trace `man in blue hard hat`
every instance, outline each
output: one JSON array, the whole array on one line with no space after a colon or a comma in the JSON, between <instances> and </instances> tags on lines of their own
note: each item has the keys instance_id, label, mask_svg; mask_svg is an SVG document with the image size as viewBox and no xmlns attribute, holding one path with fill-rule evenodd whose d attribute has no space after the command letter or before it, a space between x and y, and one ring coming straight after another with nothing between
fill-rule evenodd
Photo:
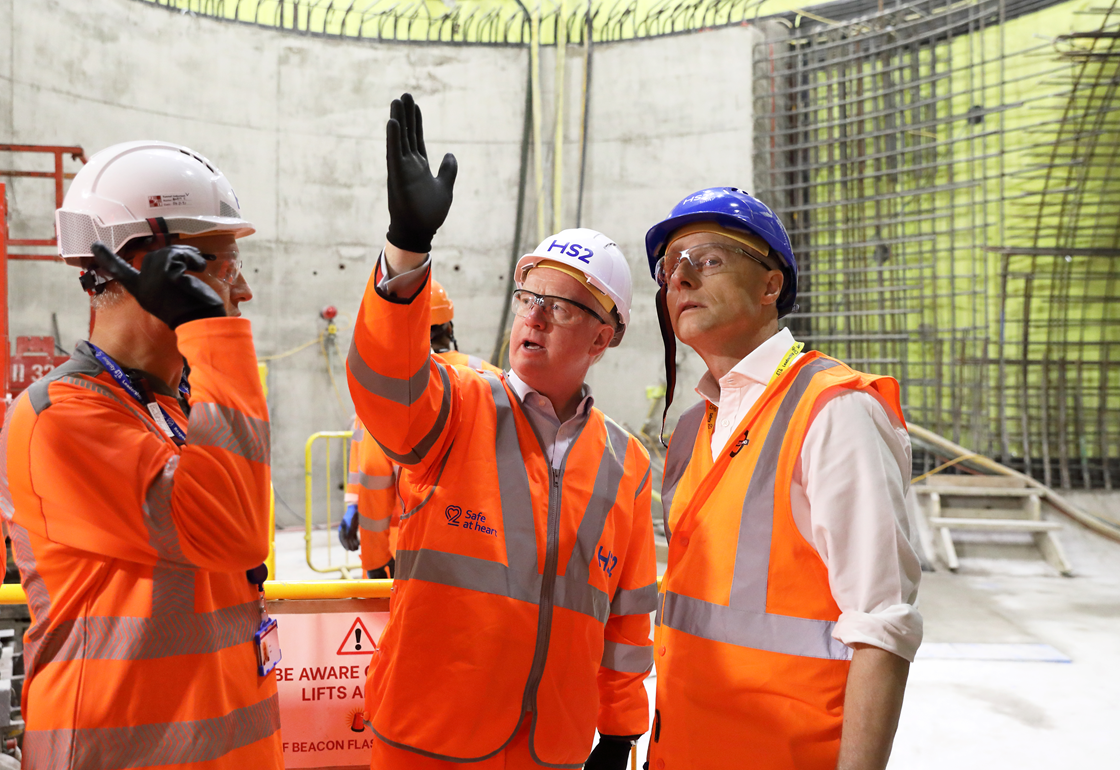
<instances>
[{"instance_id":1,"label":"man in blue hard hat","mask_svg":"<svg viewBox=\"0 0 1120 770\"><path fill-rule=\"evenodd\" d=\"M645 236L651 272L659 285L658 308L666 350L668 404L673 399L676 339L691 347L708 367L696 389L702 400L681 415L667 453L662 498L670 550L659 602L656 637L657 697L650 768L741 768L744 762L771 770L881 769L886 766L898 720L909 666L922 639L922 620L914 606L921 568L910 542L904 500L912 457L895 380L858 372L797 342L778 320L796 310L798 265L783 224L767 205L734 187L704 189L685 198Z\"/></svg>"}]
</instances>

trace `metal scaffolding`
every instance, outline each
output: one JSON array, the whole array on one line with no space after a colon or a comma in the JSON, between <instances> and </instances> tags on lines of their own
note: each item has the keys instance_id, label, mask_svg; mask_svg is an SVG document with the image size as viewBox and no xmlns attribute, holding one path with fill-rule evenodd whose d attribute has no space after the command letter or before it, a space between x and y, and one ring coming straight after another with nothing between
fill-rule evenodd
<instances>
[{"instance_id":1,"label":"metal scaffolding","mask_svg":"<svg viewBox=\"0 0 1120 770\"><path fill-rule=\"evenodd\" d=\"M1120 243L1120 188L1109 174L1120 146L1120 103L1117 99L1120 12L1114 5L1083 14L1082 29L1047 41L1015 29L1009 17L1039 9L1011 0L927 0L839 22L824 19L792 29L788 37L758 46L755 53L755 191L782 215L801 261L800 308L787 322L800 339L859 368L893 375L901 382L907 418L1055 485L1110 488L1120 477L1120 311L1116 296ZM933 458L917 457L920 468Z\"/></svg>"}]
</instances>

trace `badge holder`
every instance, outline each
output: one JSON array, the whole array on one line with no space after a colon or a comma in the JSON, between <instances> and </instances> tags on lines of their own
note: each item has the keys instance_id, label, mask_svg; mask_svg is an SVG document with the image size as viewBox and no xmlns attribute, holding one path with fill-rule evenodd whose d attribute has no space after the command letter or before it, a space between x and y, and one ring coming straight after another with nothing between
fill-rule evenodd
<instances>
[{"instance_id":1,"label":"badge holder","mask_svg":"<svg viewBox=\"0 0 1120 770\"><path fill-rule=\"evenodd\" d=\"M267 675L273 671L282 658L282 652L280 646L277 621L269 617L265 604L264 595L262 591L260 600L261 624L254 637L258 667L258 675L262 677Z\"/></svg>"}]
</instances>

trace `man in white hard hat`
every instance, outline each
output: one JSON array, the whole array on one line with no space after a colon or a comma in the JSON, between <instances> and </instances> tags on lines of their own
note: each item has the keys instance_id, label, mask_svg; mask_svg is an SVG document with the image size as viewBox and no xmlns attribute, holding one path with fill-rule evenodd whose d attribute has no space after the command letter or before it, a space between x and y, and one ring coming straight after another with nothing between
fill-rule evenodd
<instances>
[{"instance_id":1,"label":"man in white hard hat","mask_svg":"<svg viewBox=\"0 0 1120 770\"><path fill-rule=\"evenodd\" d=\"M446 155L437 178L430 174L418 108L408 94L393 103L387 130L390 222L385 250L366 289L348 361L349 386L358 414L390 458L404 466L402 490L407 497L401 521L391 616L369 670L366 715L376 736L371 767L382 769L580 767L619 770L627 766L631 743L648 728L648 704L643 682L653 663L648 624L656 592L648 456L639 442L594 407L584 379L591 364L622 337L630 319L631 279L625 259L611 239L590 229L568 230L547 239L517 263L510 345L511 372L502 375L443 364L429 348L431 240L448 213L456 168L454 156ZM602 739L592 754L596 728Z\"/></svg>"},{"instance_id":2,"label":"man in white hard hat","mask_svg":"<svg viewBox=\"0 0 1120 770\"><path fill-rule=\"evenodd\" d=\"M25 635L24 768L206 767L212 770L283 767L276 683L270 673L279 655L275 624L264 610L263 585L269 542L269 422L250 327L238 307L253 296L243 277L236 239L254 232L225 177L206 159L184 146L148 141L116 145L96 154L75 178L56 217L60 254L68 264L83 268L82 284L92 296L97 321L89 342L79 343L71 360L31 386L12 406L0 442L0 509L8 522L33 622Z\"/></svg>"}]
</instances>

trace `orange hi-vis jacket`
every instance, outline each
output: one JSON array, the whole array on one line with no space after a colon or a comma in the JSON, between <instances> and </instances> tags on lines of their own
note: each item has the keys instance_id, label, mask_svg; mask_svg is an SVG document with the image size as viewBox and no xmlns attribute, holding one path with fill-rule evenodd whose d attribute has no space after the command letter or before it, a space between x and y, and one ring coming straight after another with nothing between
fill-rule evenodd
<instances>
[{"instance_id":1,"label":"orange hi-vis jacket","mask_svg":"<svg viewBox=\"0 0 1120 770\"><path fill-rule=\"evenodd\" d=\"M261 624L260 594L245 573L265 561L269 548L270 431L249 322L237 317L186 322L177 329L178 346L191 368L190 418L185 417L171 389L149 376L144 378L156 401L187 434L184 446L167 437L149 412L103 369L86 343L79 344L71 360L23 392L10 409L0 441L0 509L8 521L32 620L25 637L23 768L30 770L143 768L221 770L283 768L276 683L272 676L258 677L254 636Z\"/></svg>"},{"instance_id":2,"label":"orange hi-vis jacket","mask_svg":"<svg viewBox=\"0 0 1120 770\"><path fill-rule=\"evenodd\" d=\"M429 352L429 275L412 299L382 298L376 270L364 296L348 361L351 394L360 417L392 459L405 466L400 487L404 500L390 617L371 665L367 689L367 716L376 734L387 743L436 758L470 763L498 754L516 733L524 715L532 713L530 748L535 761L550 767L580 767L591 751L595 729L610 735L641 735L648 727L648 704L643 682L652 666L649 619L656 600L656 565L650 510L650 465L643 446L595 408L555 471L514 393L500 376L436 362Z\"/></svg>"},{"instance_id":3,"label":"orange hi-vis jacket","mask_svg":"<svg viewBox=\"0 0 1120 770\"><path fill-rule=\"evenodd\" d=\"M501 369L492 365L487 361L477 356L470 355L454 350L449 350L434 354L439 360L449 365L456 366L462 366L473 369L488 371L498 374L502 373Z\"/></svg>"},{"instance_id":4,"label":"orange hi-vis jacket","mask_svg":"<svg viewBox=\"0 0 1120 770\"><path fill-rule=\"evenodd\" d=\"M716 460L712 461L711 442L716 409L702 402L681 415L666 458L662 497L670 543L667 569L659 596L655 645L658 676L654 733L650 748L651 770L719 770L749 766L777 770L835 770L839 750L850 649L831 636L840 612L830 592L826 564L798 531L791 512L790 487L806 433L818 409L839 389L876 390L902 420L896 380L862 374L833 359L811 351L771 382Z\"/></svg>"},{"instance_id":5,"label":"orange hi-vis jacket","mask_svg":"<svg viewBox=\"0 0 1120 770\"><path fill-rule=\"evenodd\" d=\"M359 420L355 419L350 450L348 483L345 498L347 504L357 504L359 517L360 555L363 571L384 568L395 554L395 538L391 538L391 527L396 527L399 519L400 505L397 489L397 469Z\"/></svg>"}]
</instances>

